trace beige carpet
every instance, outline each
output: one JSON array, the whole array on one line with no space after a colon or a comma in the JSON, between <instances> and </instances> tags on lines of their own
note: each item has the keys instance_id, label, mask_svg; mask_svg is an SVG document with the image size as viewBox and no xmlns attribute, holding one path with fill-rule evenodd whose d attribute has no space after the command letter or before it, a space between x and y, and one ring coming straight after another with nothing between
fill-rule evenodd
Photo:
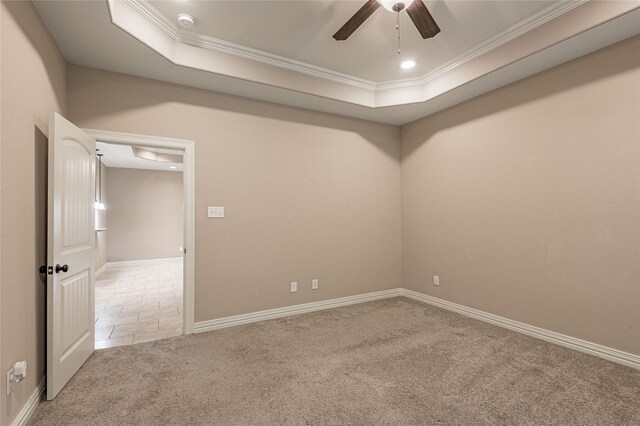
<instances>
[{"instance_id":1,"label":"beige carpet","mask_svg":"<svg viewBox=\"0 0 640 426\"><path fill-rule=\"evenodd\" d=\"M181 425L185 424L228 425L434 425L519 424L640 425L640 371L632 369L403 298L396 298L201 334L97 351L53 402L42 402L29 423L35 425Z\"/></svg>"}]
</instances>

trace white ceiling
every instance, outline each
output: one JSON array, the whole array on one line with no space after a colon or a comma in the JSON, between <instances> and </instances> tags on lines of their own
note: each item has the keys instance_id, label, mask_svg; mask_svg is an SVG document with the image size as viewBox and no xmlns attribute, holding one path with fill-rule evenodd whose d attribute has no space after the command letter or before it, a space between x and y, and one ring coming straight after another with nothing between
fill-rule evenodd
<instances>
[{"instance_id":1,"label":"white ceiling","mask_svg":"<svg viewBox=\"0 0 640 426\"><path fill-rule=\"evenodd\" d=\"M362 2L271 1L255 2L206 2L194 0L174 0L163 2L136 0L67 1L37 0L35 6L69 63L154 79L234 95L397 125L401 125L504 85L640 33L640 1L492 1L426 0L443 31L433 39L422 40L409 20L403 19L404 51L407 56L414 48L418 67L413 73L402 73L398 68L393 37L393 15L381 8L345 42L336 42L330 37L353 13ZM198 21L193 33L178 30L175 15L178 10L192 12ZM247 17L241 16L241 10L249 11ZM386 28L389 15L392 27Z\"/></svg>"},{"instance_id":2,"label":"white ceiling","mask_svg":"<svg viewBox=\"0 0 640 426\"><path fill-rule=\"evenodd\" d=\"M126 145L103 143L105 142L97 142L96 147L99 153L103 155L101 160L106 167L117 168L123 168L149 170L176 171L183 172L183 163L158 162L134 156L131 146ZM180 154L179 150L178 152L170 152L173 154Z\"/></svg>"},{"instance_id":3,"label":"white ceiling","mask_svg":"<svg viewBox=\"0 0 640 426\"><path fill-rule=\"evenodd\" d=\"M338 42L331 37L366 1L193 1L165 0L148 2L169 20L177 23L178 13L188 13L196 18L196 26L189 31L325 68L375 82L382 82L422 76L455 58L480 43L504 31L557 1L425 1L427 6L442 31L432 39L423 40L406 13L401 12L401 54L397 55L396 15L380 7L347 41ZM401 60L412 58L418 63L413 70L404 70L399 67Z\"/></svg>"}]
</instances>

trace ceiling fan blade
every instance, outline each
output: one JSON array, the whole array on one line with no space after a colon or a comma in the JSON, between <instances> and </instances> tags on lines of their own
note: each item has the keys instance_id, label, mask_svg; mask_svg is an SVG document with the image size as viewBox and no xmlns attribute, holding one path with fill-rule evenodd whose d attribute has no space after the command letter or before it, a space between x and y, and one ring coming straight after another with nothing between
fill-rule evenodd
<instances>
[{"instance_id":1,"label":"ceiling fan blade","mask_svg":"<svg viewBox=\"0 0 640 426\"><path fill-rule=\"evenodd\" d=\"M369 0L333 35L333 38L338 41L345 40L381 5L375 0Z\"/></svg>"},{"instance_id":2,"label":"ceiling fan blade","mask_svg":"<svg viewBox=\"0 0 640 426\"><path fill-rule=\"evenodd\" d=\"M440 29L425 5L422 0L415 0L406 10L411 19L420 33L423 39L431 38L441 31Z\"/></svg>"}]
</instances>

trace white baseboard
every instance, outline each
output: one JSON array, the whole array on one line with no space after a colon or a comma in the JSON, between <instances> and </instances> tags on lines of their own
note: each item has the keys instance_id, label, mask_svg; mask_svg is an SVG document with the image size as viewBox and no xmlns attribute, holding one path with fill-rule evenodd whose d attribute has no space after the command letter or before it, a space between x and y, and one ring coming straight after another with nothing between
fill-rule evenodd
<instances>
[{"instance_id":1,"label":"white baseboard","mask_svg":"<svg viewBox=\"0 0 640 426\"><path fill-rule=\"evenodd\" d=\"M540 328L451 302L411 290L400 288L382 291L280 308L239 315L195 323L193 332L198 333L299 314L361 303L388 298L402 296L467 316L556 344L634 368L640 369L640 356L621 351ZM43 378L15 419L11 422L11 426L22 426L26 425L40 402L45 389L45 378ZM151 263L159 260L142 262Z\"/></svg>"},{"instance_id":2,"label":"white baseboard","mask_svg":"<svg viewBox=\"0 0 640 426\"><path fill-rule=\"evenodd\" d=\"M310 303L296 305L227 317L206 321L194 323L193 333L198 333L210 331L218 329L257 322L294 315L344 306L372 301L381 299L401 296L403 289L395 289L333 299Z\"/></svg>"},{"instance_id":3,"label":"white baseboard","mask_svg":"<svg viewBox=\"0 0 640 426\"><path fill-rule=\"evenodd\" d=\"M115 268L121 267L134 266L140 266L159 263L162 264L168 264L182 261L184 257L175 257L173 258L144 259L142 260L120 261L112 262L106 262L101 269L108 270Z\"/></svg>"},{"instance_id":4,"label":"white baseboard","mask_svg":"<svg viewBox=\"0 0 640 426\"><path fill-rule=\"evenodd\" d=\"M407 289L398 288L395 289L340 298L261 311L200 322L194 324L194 333L198 333L289 316L299 314L393 297L402 296L461 314L556 344L634 368L640 369L640 356L635 355L608 347L554 332L458 304Z\"/></svg>"},{"instance_id":5,"label":"white baseboard","mask_svg":"<svg viewBox=\"0 0 640 426\"><path fill-rule=\"evenodd\" d=\"M98 278L103 272L107 270L107 263L105 262L101 267L96 270L95 274L95 278Z\"/></svg>"},{"instance_id":6,"label":"white baseboard","mask_svg":"<svg viewBox=\"0 0 640 426\"><path fill-rule=\"evenodd\" d=\"M23 426L27 424L30 418L34 412L42 398L45 388L45 378L43 377L40 383L34 391L27 402L20 411L16 417L11 423L11 426Z\"/></svg>"},{"instance_id":7,"label":"white baseboard","mask_svg":"<svg viewBox=\"0 0 640 426\"><path fill-rule=\"evenodd\" d=\"M561 334L502 317L441 299L421 293L406 289L401 290L402 295L409 298L490 323L562 346L592 355L634 368L640 369L640 356L621 351L608 347Z\"/></svg>"}]
</instances>

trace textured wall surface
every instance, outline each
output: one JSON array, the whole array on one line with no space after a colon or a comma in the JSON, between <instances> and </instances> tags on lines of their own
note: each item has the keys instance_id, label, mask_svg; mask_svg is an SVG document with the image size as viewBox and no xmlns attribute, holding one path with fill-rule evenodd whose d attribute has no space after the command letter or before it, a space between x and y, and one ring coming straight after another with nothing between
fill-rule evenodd
<instances>
[{"instance_id":1,"label":"textured wall surface","mask_svg":"<svg viewBox=\"0 0 640 426\"><path fill-rule=\"evenodd\" d=\"M403 228L403 277L407 288L515 320L640 355L640 37L635 37L408 125L402 129ZM435 275L440 275L440 287L431 284Z\"/></svg>"},{"instance_id":2,"label":"textured wall surface","mask_svg":"<svg viewBox=\"0 0 640 426\"><path fill-rule=\"evenodd\" d=\"M81 127L195 140L196 158L196 222L195 321L202 321L221 317L399 287L401 283L400 160L399 129L395 127L228 96L125 75L74 66L69 66L69 118ZM207 219L207 206L224 206L226 218ZM290 294L289 288L292 281L299 282L299 292ZM320 279L320 290L311 291L312 278Z\"/></svg>"},{"instance_id":3,"label":"textured wall surface","mask_svg":"<svg viewBox=\"0 0 640 426\"><path fill-rule=\"evenodd\" d=\"M0 174L2 205L0 250L1 306L1 370L2 378L14 362L27 359L28 377L14 387L14 391L6 397L4 379L0 396L2 416L1 424L9 424L34 392L45 375L46 337L46 283L38 273L37 267L46 263L47 203L47 142L49 114L54 111L64 114L66 110L66 63L31 2L3 2L0 7L1 71L1 161Z\"/></svg>"},{"instance_id":4,"label":"textured wall surface","mask_svg":"<svg viewBox=\"0 0 640 426\"><path fill-rule=\"evenodd\" d=\"M184 204L183 189L183 174L179 172L120 168L107 168L106 193L108 197L108 228L105 232L107 236L107 258L108 262L180 257L178 248L184 245L183 236L184 221L183 208Z\"/></svg>"}]
</instances>

